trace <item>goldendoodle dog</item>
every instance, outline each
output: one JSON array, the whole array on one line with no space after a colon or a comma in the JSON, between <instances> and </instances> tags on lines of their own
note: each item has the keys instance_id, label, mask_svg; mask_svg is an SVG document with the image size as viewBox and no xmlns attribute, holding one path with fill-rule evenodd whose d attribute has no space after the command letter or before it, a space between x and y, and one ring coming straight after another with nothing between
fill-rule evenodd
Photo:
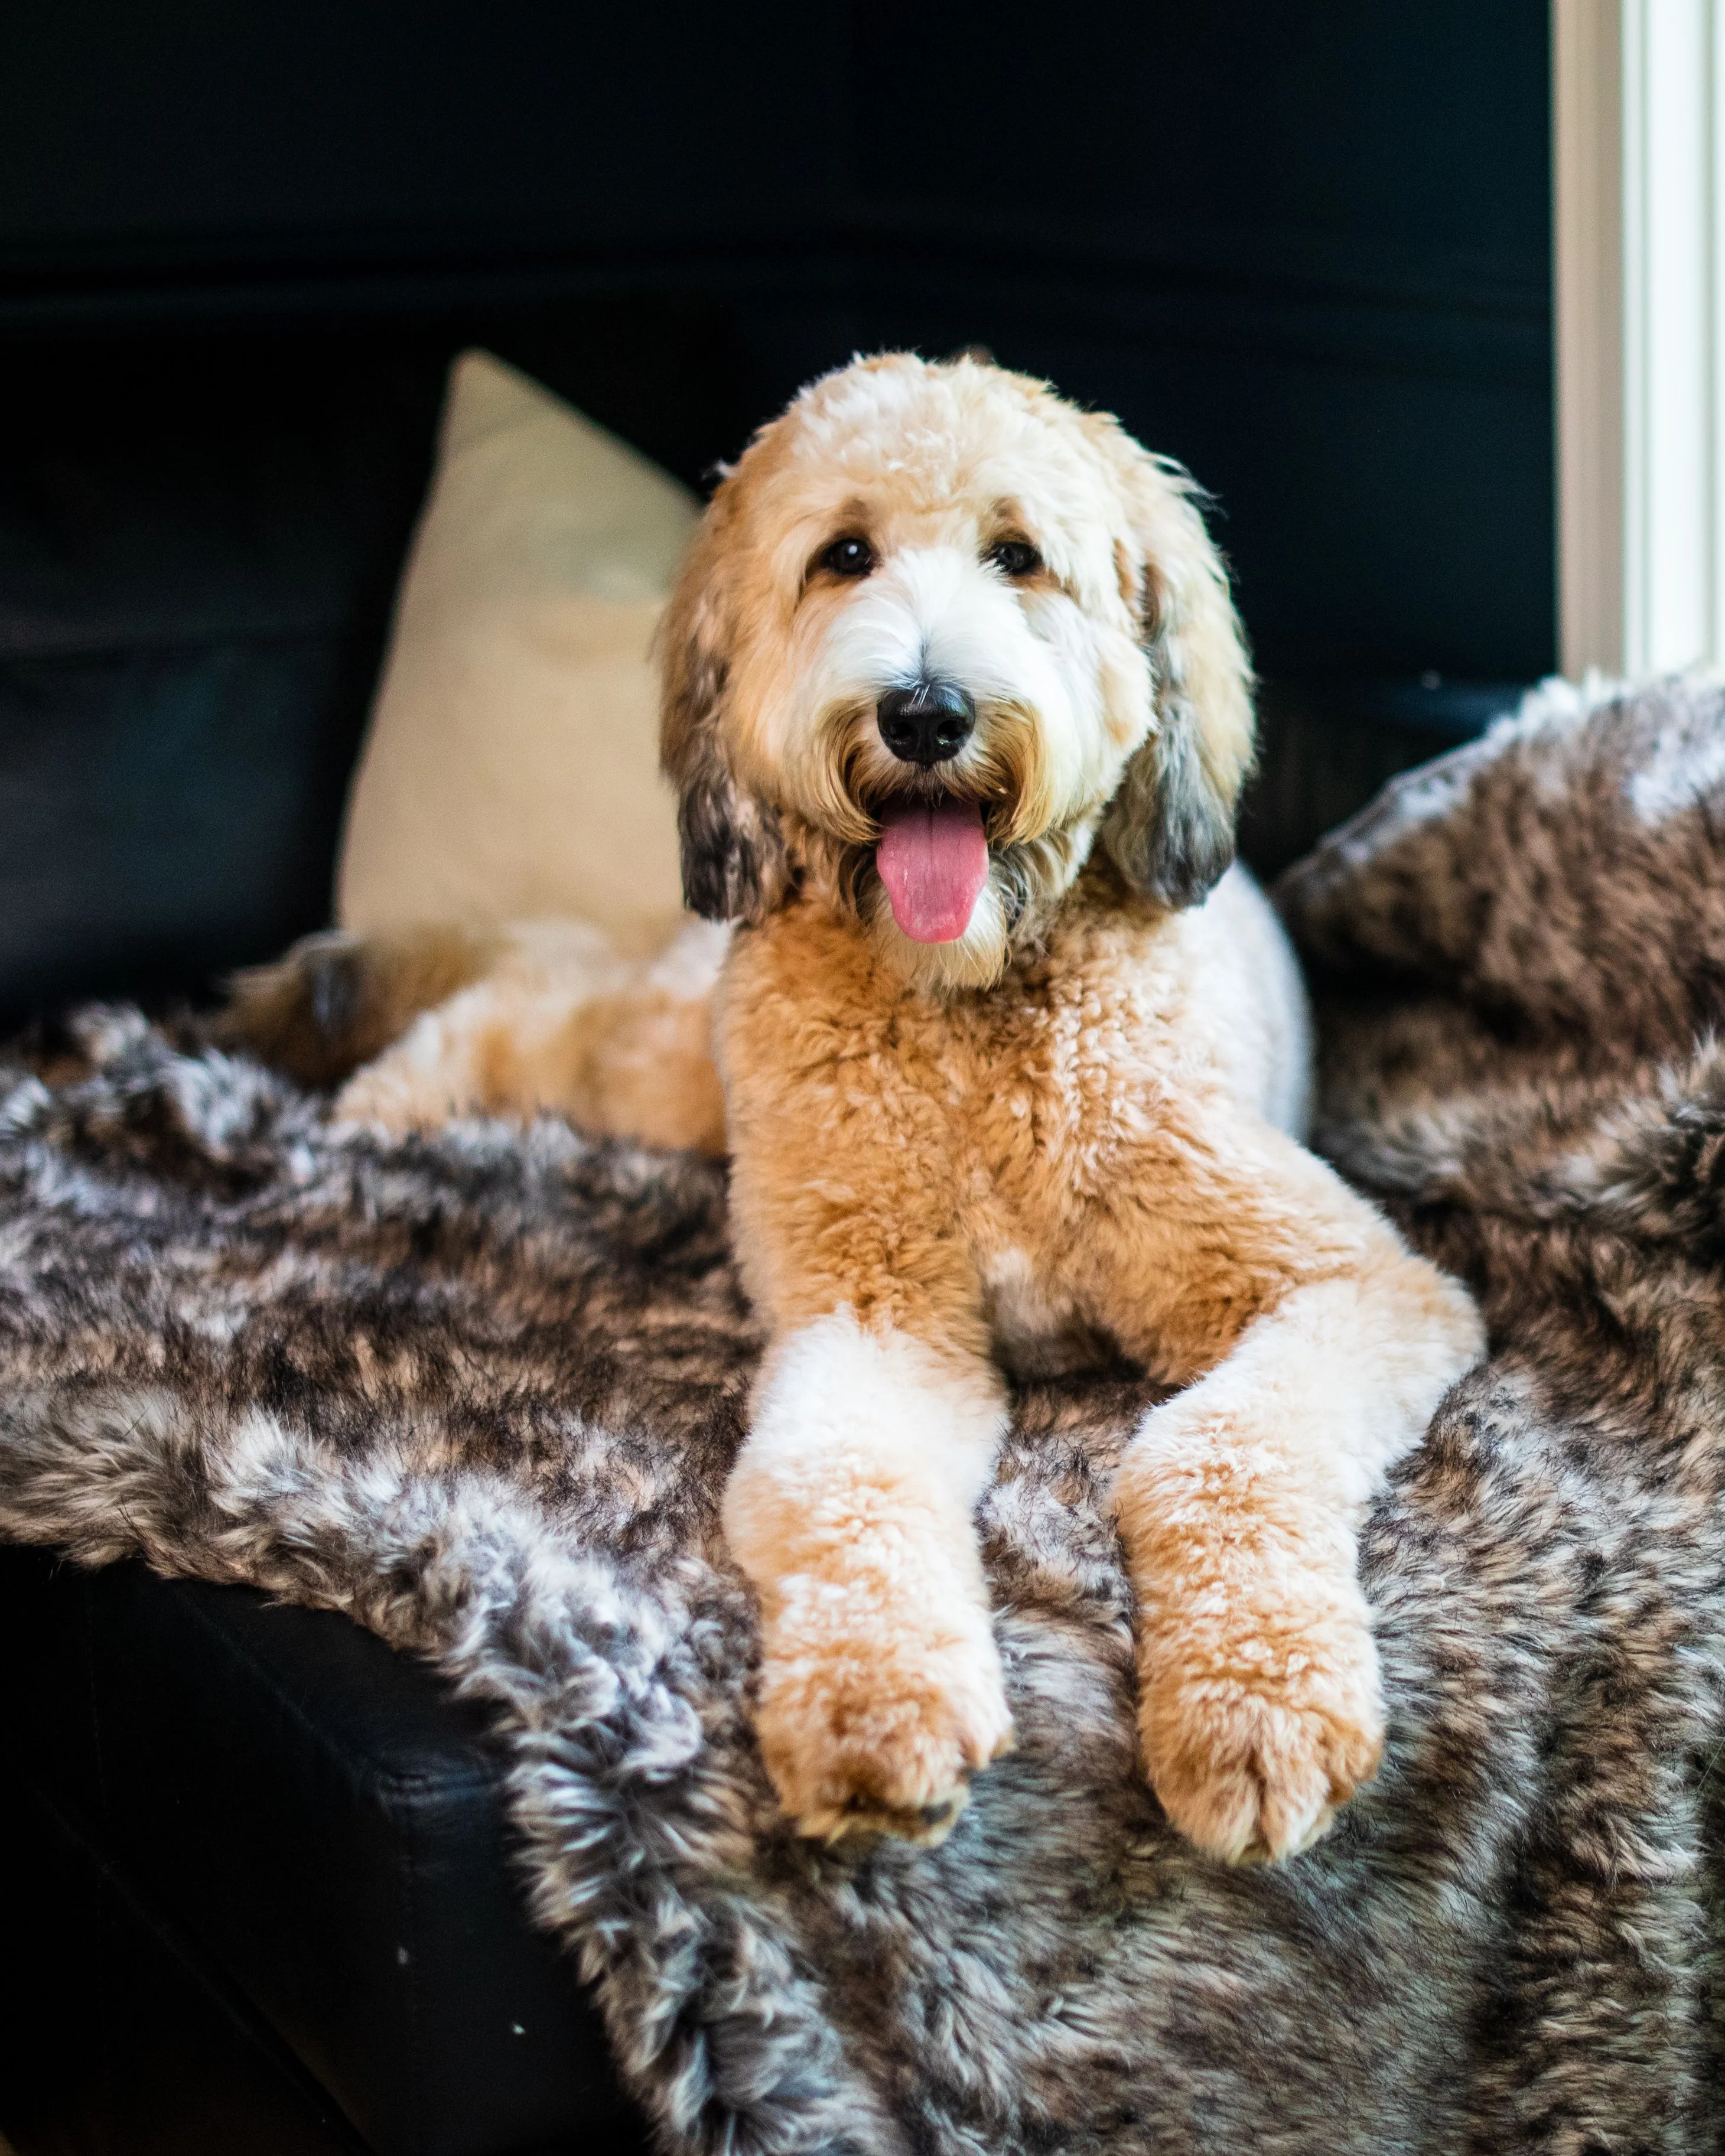
<instances>
[{"instance_id":1,"label":"goldendoodle dog","mask_svg":"<svg viewBox=\"0 0 1725 2156\"><path fill-rule=\"evenodd\" d=\"M663 763L678 793L687 901L710 921L642 973L580 931L429 936L371 950L325 939L242 987L234 1023L246 1037L324 1078L396 1041L347 1087L341 1113L397 1128L465 1111L559 1109L600 1127L730 1151L737 1257L770 1337L721 1515L731 1551L758 1592L764 1635L757 1727L768 1774L800 1832L826 1838L865 1828L935 1839L1013 1734L973 1520L1008 1418L1007 1369L1101 1335L1167 1389L1124 1454L1112 1499L1137 1598L1142 1760L1166 1813L1205 1849L1233 1861L1299 1851L1376 1766L1384 1726L1371 1620L1356 1577L1356 1532L1373 1495L1483 1342L1471 1301L1301 1144L1308 1047L1298 973L1266 901L1233 860L1235 799L1252 752L1250 679L1223 568L1182 473L1040 383L968 357L939 365L897 355L860 361L812 385L756 438L716 492L663 629Z\"/></svg>"}]
</instances>

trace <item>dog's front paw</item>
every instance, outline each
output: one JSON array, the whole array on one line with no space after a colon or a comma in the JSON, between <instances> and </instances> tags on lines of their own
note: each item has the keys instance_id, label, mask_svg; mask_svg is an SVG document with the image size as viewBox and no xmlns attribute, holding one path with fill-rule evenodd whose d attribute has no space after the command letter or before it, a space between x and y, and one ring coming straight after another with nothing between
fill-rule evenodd
<instances>
[{"instance_id":1,"label":"dog's front paw","mask_svg":"<svg viewBox=\"0 0 1725 2156\"><path fill-rule=\"evenodd\" d=\"M986 1616L955 1584L951 1610L882 1613L875 1598L856 1589L810 1580L789 1583L767 1636L757 1726L765 1764L784 1809L800 1835L833 1841L855 1833L888 1833L931 1845L943 1839L963 1808L972 1774L1011 1748L1012 1729L998 1655Z\"/></svg>"},{"instance_id":2,"label":"dog's front paw","mask_svg":"<svg viewBox=\"0 0 1725 2156\"><path fill-rule=\"evenodd\" d=\"M1141 1744L1148 1776L1169 1820L1198 1845L1230 1862L1285 1858L1308 1846L1329 1828L1337 1810L1374 1773L1381 1753L1384 1727L1376 1650L1358 1585L1310 1574L1272 1593L1158 1607L1141 1633L1138 1651Z\"/></svg>"}]
</instances>

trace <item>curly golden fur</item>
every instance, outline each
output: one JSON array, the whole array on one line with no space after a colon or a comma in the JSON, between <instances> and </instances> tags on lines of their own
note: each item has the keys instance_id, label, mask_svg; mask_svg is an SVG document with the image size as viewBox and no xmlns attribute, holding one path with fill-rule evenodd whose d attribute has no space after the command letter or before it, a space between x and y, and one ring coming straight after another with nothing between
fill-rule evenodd
<instances>
[{"instance_id":1,"label":"curly golden fur","mask_svg":"<svg viewBox=\"0 0 1725 2156\"><path fill-rule=\"evenodd\" d=\"M967 357L940 367L896 354L860 362L816 383L757 436L716 495L665 624L664 765L679 790L685 891L697 912L752 922L765 918L793 883L813 886L830 908L862 911L897 964L925 987L983 986L1050 920L1097 836L1132 884L1178 905L1208 888L1233 857L1234 805L1252 754L1249 675L1224 574L1182 473L1140 449L1111 417L1081 413L1042 384ZM923 784L887 752L875 720L879 688L922 669L959 675L978 701L983 721L938 786L984 803L993 861L988 887L967 933L952 945L916 946L900 935L865 872L882 801ZM820 568L824 549L846 533L867 540L880 568L861 583ZM992 567L991 547L1033 536L1037 567L1014 579Z\"/></svg>"},{"instance_id":2,"label":"curly golden fur","mask_svg":"<svg viewBox=\"0 0 1725 2156\"><path fill-rule=\"evenodd\" d=\"M1168 1389L1122 1460L1113 1502L1137 1599L1142 1757L1164 1809L1196 1842L1230 1861L1301 1849L1375 1768L1384 1732L1376 1657L1354 1543L1368 1502L1483 1343L1472 1303L1302 1145L1307 1040L1298 974L1265 901L1232 861L1235 802L1251 757L1250 679L1223 569L1183 474L1041 384L968 357L937 366L898 354L857 362L813 385L753 440L713 499L663 629L665 767L678 791L685 891L696 912L737 926L728 948L689 941L644 976L582 945L555 965L523 934L487 973L349 1083L342 1112L398 1127L470 1106L562 1106L613 1129L718 1143L711 1061L696 1043L711 979L738 1258L771 1339L723 1510L730 1549L759 1593L764 1635L757 1728L785 1810L812 1836L875 1828L937 1839L1012 1732L971 1517L1005 1424L1006 1369L1110 1341ZM886 880L886 828L908 813L970 819L980 878L959 932L931 933ZM961 697L968 732L937 754L891 747L882 700L937 679ZM634 1077L599 1099L588 1074L614 1033L635 1040Z\"/></svg>"}]
</instances>

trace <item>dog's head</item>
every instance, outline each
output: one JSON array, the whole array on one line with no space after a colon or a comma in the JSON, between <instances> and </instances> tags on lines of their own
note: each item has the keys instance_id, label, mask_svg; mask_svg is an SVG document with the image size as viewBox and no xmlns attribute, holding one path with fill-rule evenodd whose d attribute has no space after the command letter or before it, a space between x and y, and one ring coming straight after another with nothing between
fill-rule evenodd
<instances>
[{"instance_id":1,"label":"dog's head","mask_svg":"<svg viewBox=\"0 0 1725 2156\"><path fill-rule=\"evenodd\" d=\"M1201 897L1233 859L1235 799L1252 755L1250 676L1224 571L1181 472L1138 447L1110 417L1082 413L1040 383L968 357L937 365L899 354L858 362L813 384L757 436L715 495L664 626L663 762L679 793L685 891L691 907L711 918L759 921L801 876L865 919L905 972L932 985L983 984L997 978L1015 940L1034 932L1077 876L1097 835L1128 883L1175 907Z\"/></svg>"}]
</instances>

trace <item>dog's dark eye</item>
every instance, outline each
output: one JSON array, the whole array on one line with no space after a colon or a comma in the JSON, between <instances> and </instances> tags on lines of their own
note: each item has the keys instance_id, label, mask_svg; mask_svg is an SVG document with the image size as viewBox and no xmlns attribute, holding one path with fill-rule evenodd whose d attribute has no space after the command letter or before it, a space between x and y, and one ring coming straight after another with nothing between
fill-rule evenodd
<instances>
[{"instance_id":1,"label":"dog's dark eye","mask_svg":"<svg viewBox=\"0 0 1725 2156\"><path fill-rule=\"evenodd\" d=\"M819 557L820 566L839 577L855 578L867 577L875 567L875 557L867 540L851 535L838 539L827 547Z\"/></svg>"},{"instance_id":2,"label":"dog's dark eye","mask_svg":"<svg viewBox=\"0 0 1725 2156\"><path fill-rule=\"evenodd\" d=\"M1041 557L1034 547L1024 540L1009 539L999 542L988 549L987 558L1009 578L1018 578L1030 575L1042 567Z\"/></svg>"}]
</instances>

